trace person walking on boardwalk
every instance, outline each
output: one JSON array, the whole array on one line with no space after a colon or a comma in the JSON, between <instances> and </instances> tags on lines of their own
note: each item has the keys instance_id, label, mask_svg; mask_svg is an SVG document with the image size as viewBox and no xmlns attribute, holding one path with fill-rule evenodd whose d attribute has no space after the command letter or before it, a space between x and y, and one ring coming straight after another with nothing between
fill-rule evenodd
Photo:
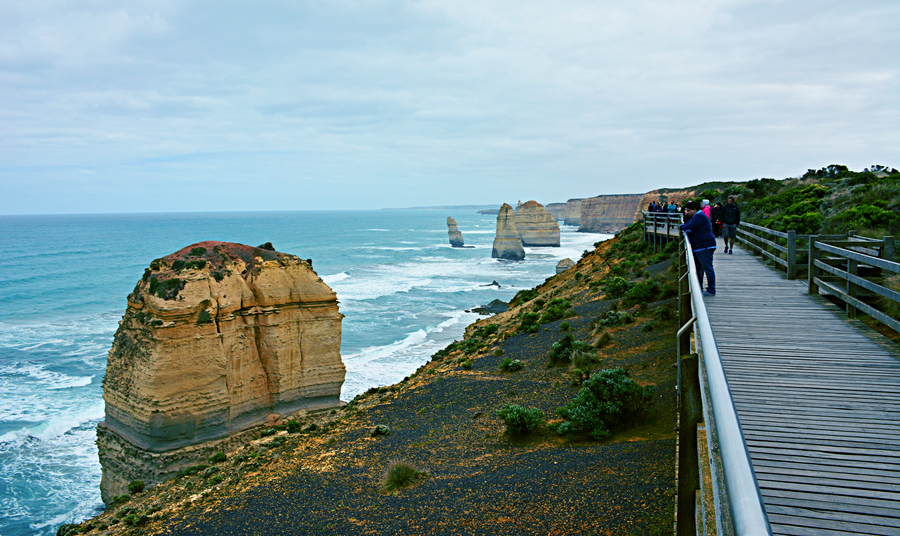
<instances>
[{"instance_id":1,"label":"person walking on boardwalk","mask_svg":"<svg viewBox=\"0 0 900 536\"><path fill-rule=\"evenodd\" d=\"M711 211L711 222L714 236L717 238L721 237L721 213L722 205L720 202L716 202Z\"/></svg>"},{"instance_id":2,"label":"person walking on boardwalk","mask_svg":"<svg viewBox=\"0 0 900 536\"><path fill-rule=\"evenodd\" d=\"M716 241L713 235L710 220L702 211L699 202L691 201L684 205L685 214L689 221L679 226L681 230L685 231L692 248L697 270L697 276L702 287L705 273L707 284L707 288L703 295L712 296L716 295L716 284L713 266L713 254L716 248Z\"/></svg>"},{"instance_id":3,"label":"person walking on boardwalk","mask_svg":"<svg viewBox=\"0 0 900 536\"><path fill-rule=\"evenodd\" d=\"M736 236L736 231L737 227L740 222L740 210L733 197L729 197L726 205L721 208L722 233L725 244L725 253L733 254L733 247Z\"/></svg>"}]
</instances>

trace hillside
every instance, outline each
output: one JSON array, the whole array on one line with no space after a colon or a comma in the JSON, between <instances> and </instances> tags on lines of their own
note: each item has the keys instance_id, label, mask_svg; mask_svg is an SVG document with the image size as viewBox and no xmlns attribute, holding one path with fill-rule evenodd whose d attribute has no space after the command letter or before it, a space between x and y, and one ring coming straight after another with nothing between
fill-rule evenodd
<instances>
[{"instance_id":1,"label":"hillside","mask_svg":"<svg viewBox=\"0 0 900 536\"><path fill-rule=\"evenodd\" d=\"M573 268L516 297L510 310L470 325L464 339L435 354L432 360L400 384L369 390L341 410L302 417L256 432L256 439L246 447L213 460L201 460L184 475L146 491L136 492L77 529L92 527L92 534L228 534L306 532L378 534L452 532L451 527L475 534L558 534L605 531L610 534L670 534L673 514L675 389L671 335L673 325L671 254L651 255L642 241L639 224L612 240L600 243ZM591 371L621 369L638 390L655 386L643 409L609 423L611 435L565 425L555 411L573 401ZM547 421L529 434L511 436L496 412L507 404L539 409ZM409 487L389 493L381 489L386 468L398 458L426 474ZM574 350L567 356L558 348L568 345Z\"/></svg>"}]
</instances>

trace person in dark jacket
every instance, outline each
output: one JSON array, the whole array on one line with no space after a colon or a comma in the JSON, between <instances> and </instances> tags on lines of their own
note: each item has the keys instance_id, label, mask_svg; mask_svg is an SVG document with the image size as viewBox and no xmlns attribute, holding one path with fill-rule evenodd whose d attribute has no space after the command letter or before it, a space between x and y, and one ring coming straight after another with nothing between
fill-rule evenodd
<instances>
[{"instance_id":1,"label":"person in dark jacket","mask_svg":"<svg viewBox=\"0 0 900 536\"><path fill-rule=\"evenodd\" d=\"M732 254L734 242L736 237L736 231L737 227L740 222L740 210L733 197L729 197L726 205L721 208L721 220L723 225L722 234L724 238L725 246L725 253Z\"/></svg>"},{"instance_id":2,"label":"person in dark jacket","mask_svg":"<svg viewBox=\"0 0 900 536\"><path fill-rule=\"evenodd\" d=\"M707 288L703 295L714 296L716 292L715 274L713 267L713 254L716 248L716 241L713 235L710 220L701 210L700 204L695 201L690 201L684 205L685 215L690 219L685 223L680 225L680 229L685 231L692 248L697 270L697 276L702 288L704 273L707 281Z\"/></svg>"},{"instance_id":3,"label":"person in dark jacket","mask_svg":"<svg viewBox=\"0 0 900 536\"><path fill-rule=\"evenodd\" d=\"M711 211L711 221L713 233L716 238L721 237L721 215L722 203L716 202Z\"/></svg>"}]
</instances>

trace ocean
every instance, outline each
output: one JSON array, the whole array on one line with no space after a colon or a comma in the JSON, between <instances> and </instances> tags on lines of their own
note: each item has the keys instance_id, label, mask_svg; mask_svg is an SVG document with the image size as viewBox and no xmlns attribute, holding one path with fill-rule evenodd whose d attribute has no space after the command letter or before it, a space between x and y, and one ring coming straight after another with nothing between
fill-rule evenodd
<instances>
[{"instance_id":1,"label":"ocean","mask_svg":"<svg viewBox=\"0 0 900 536\"><path fill-rule=\"evenodd\" d=\"M576 232L576 228L563 226L560 248L526 248L526 260L517 263L490 258L497 218L469 208L365 211L313 211L309 212L0 216L0 494L0 536L55 534L59 524L83 521L103 510L99 492L100 470L95 443L95 427L104 415L101 384L112 339L126 306L126 297L152 260L206 239L257 245L271 241L277 250L312 259L315 272L337 292L343 319L342 357L348 370L341 397L345 402L371 387L396 383L426 362L433 353L462 336L465 327L480 316L465 311L496 299L508 301L520 290L533 287L553 275L561 258L577 259L595 242L611 236ZM470 250L449 247L446 216L454 216Z\"/></svg>"}]
</instances>

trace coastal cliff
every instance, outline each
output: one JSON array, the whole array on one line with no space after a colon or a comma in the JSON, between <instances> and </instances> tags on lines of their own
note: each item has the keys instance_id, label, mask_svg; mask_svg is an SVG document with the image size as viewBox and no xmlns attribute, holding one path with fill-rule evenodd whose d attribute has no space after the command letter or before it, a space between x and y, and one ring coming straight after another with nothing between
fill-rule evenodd
<instances>
[{"instance_id":1,"label":"coastal cliff","mask_svg":"<svg viewBox=\"0 0 900 536\"><path fill-rule=\"evenodd\" d=\"M565 211L566 203L550 203L545 205L544 206L545 210L558 221L565 221Z\"/></svg>"},{"instance_id":2,"label":"coastal cliff","mask_svg":"<svg viewBox=\"0 0 900 536\"><path fill-rule=\"evenodd\" d=\"M334 292L318 278L308 261L263 247L217 242L201 242L152 262L128 299L128 306L113 340L103 384L106 407L105 421L98 426L98 444L103 472L101 490L104 501L122 492L131 479L153 484L177 472L183 455L177 449L194 448L200 443L221 441L265 421L268 415L337 407L345 372L340 353L342 319ZM122 457L155 459L152 463L131 463Z\"/></svg>"},{"instance_id":3,"label":"coastal cliff","mask_svg":"<svg viewBox=\"0 0 900 536\"><path fill-rule=\"evenodd\" d=\"M564 222L565 225L580 226L581 222L582 199L570 199L565 203Z\"/></svg>"},{"instance_id":4,"label":"coastal cliff","mask_svg":"<svg viewBox=\"0 0 900 536\"><path fill-rule=\"evenodd\" d=\"M581 206L581 219L579 231L583 232L614 233L623 229L635 221L645 194L624 194L622 195L605 195L589 198L582 201Z\"/></svg>"},{"instance_id":5,"label":"coastal cliff","mask_svg":"<svg viewBox=\"0 0 900 536\"><path fill-rule=\"evenodd\" d=\"M517 208L515 212L515 224L524 247L560 247L560 231L558 222L545 210L543 206L534 200L530 200Z\"/></svg>"},{"instance_id":6,"label":"coastal cliff","mask_svg":"<svg viewBox=\"0 0 900 536\"><path fill-rule=\"evenodd\" d=\"M498 258L510 260L524 260L525 254L520 236L519 236L512 207L508 204L504 203L500 208L497 219L496 233L492 250L492 258Z\"/></svg>"}]
</instances>

